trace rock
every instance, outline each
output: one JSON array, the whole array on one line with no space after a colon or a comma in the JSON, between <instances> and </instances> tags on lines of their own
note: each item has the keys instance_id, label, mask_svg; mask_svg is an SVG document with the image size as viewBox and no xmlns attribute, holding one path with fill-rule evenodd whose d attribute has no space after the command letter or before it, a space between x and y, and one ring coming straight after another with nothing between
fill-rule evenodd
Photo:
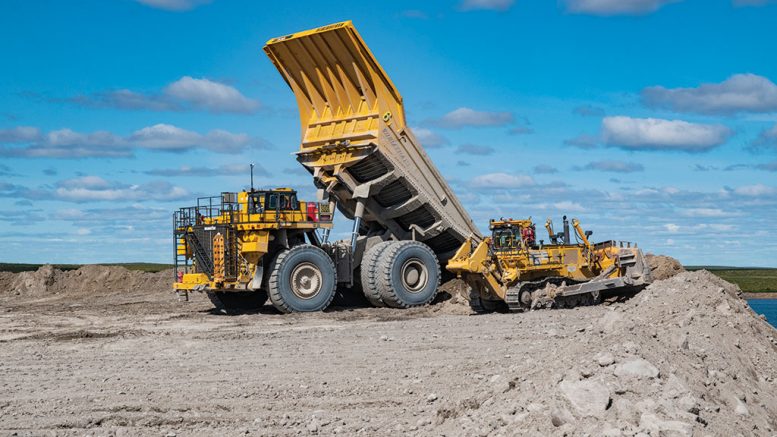
<instances>
[{"instance_id":1,"label":"rock","mask_svg":"<svg viewBox=\"0 0 777 437\"><path fill-rule=\"evenodd\" d=\"M536 412L543 411L545 410L545 406L539 403L530 403L526 408L527 411L532 412Z\"/></svg>"},{"instance_id":2,"label":"rock","mask_svg":"<svg viewBox=\"0 0 777 437\"><path fill-rule=\"evenodd\" d=\"M716 307L716 311L722 315L726 316L730 316L732 314L731 307L728 303L727 301L723 301Z\"/></svg>"},{"instance_id":3,"label":"rock","mask_svg":"<svg viewBox=\"0 0 777 437\"><path fill-rule=\"evenodd\" d=\"M639 358L637 358L624 363L616 367L615 371L615 375L620 377L627 376L632 376L640 378L657 378L660 374L659 370L652 364L646 360Z\"/></svg>"},{"instance_id":4,"label":"rock","mask_svg":"<svg viewBox=\"0 0 777 437\"><path fill-rule=\"evenodd\" d=\"M689 348L688 337L687 333L682 333L678 336L677 340L677 344L678 348L682 350L686 350Z\"/></svg>"},{"instance_id":5,"label":"rock","mask_svg":"<svg viewBox=\"0 0 777 437\"><path fill-rule=\"evenodd\" d=\"M551 422L555 427L559 427L565 424L569 423L574 422L574 416L565 408L560 408L562 409L557 409L551 412Z\"/></svg>"},{"instance_id":6,"label":"rock","mask_svg":"<svg viewBox=\"0 0 777 437\"><path fill-rule=\"evenodd\" d=\"M642 430L647 431L652 435L663 435L667 434L672 435L691 436L693 429L692 425L681 421L665 420L660 419L656 414L645 413L641 415L639 426Z\"/></svg>"},{"instance_id":7,"label":"rock","mask_svg":"<svg viewBox=\"0 0 777 437\"><path fill-rule=\"evenodd\" d=\"M735 401L735 413L741 416L749 416L750 414L748 409L745 403L740 399L736 398Z\"/></svg>"},{"instance_id":8,"label":"rock","mask_svg":"<svg viewBox=\"0 0 777 437\"><path fill-rule=\"evenodd\" d=\"M559 387L561 391L578 413L583 416L588 416L601 417L607 409L610 402L610 393L608 388L600 381L588 379L588 380L570 382L565 380L560 383Z\"/></svg>"},{"instance_id":9,"label":"rock","mask_svg":"<svg viewBox=\"0 0 777 437\"><path fill-rule=\"evenodd\" d=\"M612 353L608 352L599 352L601 353L597 354L596 359L597 363L602 367L606 367L613 364L615 361L615 359Z\"/></svg>"},{"instance_id":10,"label":"rock","mask_svg":"<svg viewBox=\"0 0 777 437\"><path fill-rule=\"evenodd\" d=\"M606 333L613 332L616 327L622 319L622 315L620 313L613 311L609 311L597 321L597 327L600 333Z\"/></svg>"},{"instance_id":11,"label":"rock","mask_svg":"<svg viewBox=\"0 0 777 437\"><path fill-rule=\"evenodd\" d=\"M621 430L609 424L604 424L601 431L596 435L598 435L604 437L621 437L623 434Z\"/></svg>"},{"instance_id":12,"label":"rock","mask_svg":"<svg viewBox=\"0 0 777 437\"><path fill-rule=\"evenodd\" d=\"M427 402L431 403L437 400L438 398L438 397L435 393L431 393L426 397Z\"/></svg>"}]
</instances>

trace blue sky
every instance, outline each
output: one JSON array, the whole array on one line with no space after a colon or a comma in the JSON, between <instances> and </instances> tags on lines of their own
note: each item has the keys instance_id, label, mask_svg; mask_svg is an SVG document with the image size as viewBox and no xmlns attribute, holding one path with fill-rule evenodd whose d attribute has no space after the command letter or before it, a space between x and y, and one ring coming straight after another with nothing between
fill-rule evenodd
<instances>
[{"instance_id":1,"label":"blue sky","mask_svg":"<svg viewBox=\"0 0 777 437\"><path fill-rule=\"evenodd\" d=\"M772 231L777 209L777 70L776 3L756 0L528 0L277 2L226 0L117 0L68 2L5 1L0 4L0 105L0 241L2 262L169 262L172 253L171 212L201 195L240 190L248 184L247 163L258 164L257 186L293 186L312 199L312 182L291 155L299 145L299 122L293 95L260 48L269 38L348 19L352 20L402 94L411 126L478 224L485 228L489 218L533 216L538 222L565 214L578 217L597 239L637 240L647 251L672 255L689 264L777 266L777 237ZM347 239L349 222L339 221L337 235Z\"/></svg>"}]
</instances>

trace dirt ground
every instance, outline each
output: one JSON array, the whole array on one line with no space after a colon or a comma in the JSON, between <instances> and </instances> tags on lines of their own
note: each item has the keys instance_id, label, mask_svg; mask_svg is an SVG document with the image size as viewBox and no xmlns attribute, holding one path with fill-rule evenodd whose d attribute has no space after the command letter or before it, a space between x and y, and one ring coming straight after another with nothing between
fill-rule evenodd
<instances>
[{"instance_id":1,"label":"dirt ground","mask_svg":"<svg viewBox=\"0 0 777 437\"><path fill-rule=\"evenodd\" d=\"M229 316L215 313L206 296L195 294L189 302L178 302L170 291L154 289L171 275L145 276L97 269L88 273L50 272L0 276L0 435L181 436L244 435L639 435L774 435L777 429L777 332L748 309L735 287L706 272L686 272L656 283L630 299L593 307L471 316L461 295L429 307L409 310L338 308L323 313L279 315L269 307L259 312ZM94 286L93 275L101 275L108 287Z\"/></svg>"}]
</instances>

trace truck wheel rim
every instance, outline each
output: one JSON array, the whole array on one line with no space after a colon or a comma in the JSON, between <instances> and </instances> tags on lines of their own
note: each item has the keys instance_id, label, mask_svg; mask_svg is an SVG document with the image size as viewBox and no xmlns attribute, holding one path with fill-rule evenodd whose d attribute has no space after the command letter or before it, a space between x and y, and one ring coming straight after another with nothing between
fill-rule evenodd
<instances>
[{"instance_id":1,"label":"truck wheel rim","mask_svg":"<svg viewBox=\"0 0 777 437\"><path fill-rule=\"evenodd\" d=\"M416 293L424 289L428 281L428 270L424 263L416 258L411 258L404 263L401 270L401 278L404 288L413 293Z\"/></svg>"},{"instance_id":2,"label":"truck wheel rim","mask_svg":"<svg viewBox=\"0 0 777 437\"><path fill-rule=\"evenodd\" d=\"M315 296L321 289L323 281L321 271L312 263L305 262L300 264L295 267L291 274L291 288L294 295L302 299L309 299Z\"/></svg>"}]
</instances>

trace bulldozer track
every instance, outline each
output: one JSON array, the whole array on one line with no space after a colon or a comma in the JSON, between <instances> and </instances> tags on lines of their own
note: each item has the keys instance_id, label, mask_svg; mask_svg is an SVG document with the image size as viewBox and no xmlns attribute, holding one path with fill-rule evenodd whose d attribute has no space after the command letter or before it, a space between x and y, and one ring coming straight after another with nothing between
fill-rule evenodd
<instances>
[{"instance_id":1,"label":"bulldozer track","mask_svg":"<svg viewBox=\"0 0 777 437\"><path fill-rule=\"evenodd\" d=\"M521 312L533 309L544 308L557 308L561 307L568 308L581 305L576 302L585 300L580 298L582 295L568 296L560 296L552 298L548 297L547 306L545 303L538 307L536 297L529 297L528 304L522 295L529 292L532 296L536 291L546 288L549 284L559 286L574 284L580 282L562 277L549 277L534 281L527 281L521 282L514 286L508 288L505 300L511 312ZM591 299L596 300L592 293L585 293L585 295L590 295Z\"/></svg>"}]
</instances>

